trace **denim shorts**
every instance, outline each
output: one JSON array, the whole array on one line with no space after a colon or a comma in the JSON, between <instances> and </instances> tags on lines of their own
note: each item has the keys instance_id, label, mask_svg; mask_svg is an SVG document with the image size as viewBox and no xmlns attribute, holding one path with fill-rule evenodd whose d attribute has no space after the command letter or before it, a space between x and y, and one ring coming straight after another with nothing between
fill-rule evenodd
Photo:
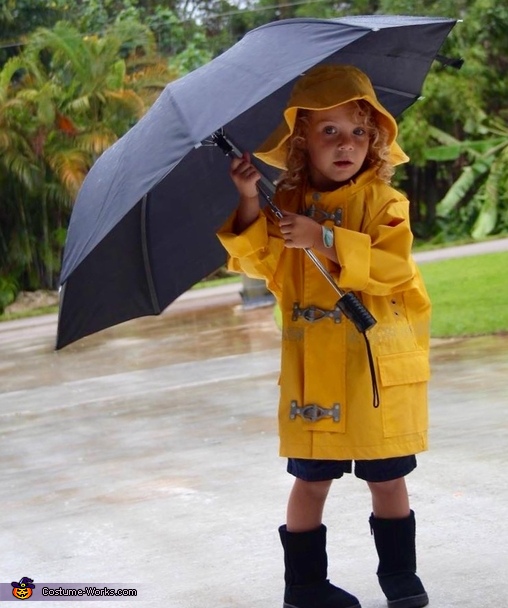
<instances>
[{"instance_id":1,"label":"denim shorts","mask_svg":"<svg viewBox=\"0 0 508 608\"><path fill-rule=\"evenodd\" d=\"M354 468L355 476L368 482L381 482L393 480L407 475L416 468L417 464L415 455L408 456L369 460L356 460ZM287 472L304 481L323 481L341 478L343 474L352 472L352 460L317 460L288 458Z\"/></svg>"}]
</instances>

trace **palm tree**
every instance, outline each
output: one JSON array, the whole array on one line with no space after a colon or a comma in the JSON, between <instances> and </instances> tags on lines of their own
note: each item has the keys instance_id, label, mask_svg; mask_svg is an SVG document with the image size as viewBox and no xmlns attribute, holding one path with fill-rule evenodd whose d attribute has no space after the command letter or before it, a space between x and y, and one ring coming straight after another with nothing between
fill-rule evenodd
<instances>
[{"instance_id":1,"label":"palm tree","mask_svg":"<svg viewBox=\"0 0 508 608\"><path fill-rule=\"evenodd\" d=\"M27 200L36 190L41 181L41 173L37 159L26 131L24 119L28 114L26 102L19 94L22 87L18 75L22 65L18 57L9 61L0 72L0 182L2 203L0 207L0 274L5 282L10 274L15 273L17 263L22 259L22 264L30 266L31 260L31 247L28 226L28 217Z\"/></svg>"},{"instance_id":2,"label":"palm tree","mask_svg":"<svg viewBox=\"0 0 508 608\"><path fill-rule=\"evenodd\" d=\"M86 174L95 160L143 115L152 99L174 75L155 57L150 35L122 25L101 37L84 37L69 25L59 24L52 30L40 29L32 37L25 52L2 69L0 100L0 149L5 148L7 152L0 161L0 181L7 183L13 172L19 173L8 193L9 215L16 219L1 236L3 250L9 257L9 262L1 265L17 275L22 288L56 287L63 242L72 203Z\"/></svg>"}]
</instances>

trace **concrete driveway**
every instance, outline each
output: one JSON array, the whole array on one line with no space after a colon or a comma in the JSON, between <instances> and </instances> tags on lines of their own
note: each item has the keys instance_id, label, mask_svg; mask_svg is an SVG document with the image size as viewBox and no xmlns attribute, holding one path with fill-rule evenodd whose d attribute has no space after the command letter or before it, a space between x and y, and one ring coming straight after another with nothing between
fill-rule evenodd
<instances>
[{"instance_id":1,"label":"concrete driveway","mask_svg":"<svg viewBox=\"0 0 508 608\"><path fill-rule=\"evenodd\" d=\"M12 598L10 582L27 575L38 585L45 583L115 584L139 590L138 606L177 608L265 608L282 606L282 554L276 529L283 520L291 479L285 472L285 461L277 457L276 413L279 339L270 308L243 311L237 291L225 289L179 299L162 317L140 319L83 340L55 353L56 316L0 324L0 455L2 467L0 490L1 543L0 562L0 600ZM419 457L419 467L408 479L412 503L417 515L419 570L430 595L432 608L473 608L504 605L507 592L508 530L506 519L508 500L508 336L496 336L434 343L432 348L431 417L431 450ZM361 598L363 608L380 608L386 606L375 577L376 556L368 525L369 495L363 483L350 476L334 484L325 515L329 533L330 578ZM110 605L102 600L93 606Z\"/></svg>"}]
</instances>

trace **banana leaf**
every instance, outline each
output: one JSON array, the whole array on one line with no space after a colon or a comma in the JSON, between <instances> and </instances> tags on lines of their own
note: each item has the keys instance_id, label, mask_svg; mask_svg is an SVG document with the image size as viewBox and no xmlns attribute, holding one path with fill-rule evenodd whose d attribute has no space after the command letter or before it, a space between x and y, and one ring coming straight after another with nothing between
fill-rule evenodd
<instances>
[{"instance_id":1,"label":"banana leaf","mask_svg":"<svg viewBox=\"0 0 508 608\"><path fill-rule=\"evenodd\" d=\"M485 191L484 202L477 219L472 229L471 234L474 239L480 239L490 234L495 228L498 219L500 196L500 184L503 177L507 173L508 151L506 147L502 154L496 158L490 170L489 176L485 184Z\"/></svg>"},{"instance_id":2,"label":"banana leaf","mask_svg":"<svg viewBox=\"0 0 508 608\"><path fill-rule=\"evenodd\" d=\"M450 214L463 200L473 187L477 181L479 179L489 172L494 160L493 158L482 158L472 165L465 167L459 177L451 187L443 199L437 204L436 209L438 216L445 217Z\"/></svg>"},{"instance_id":3,"label":"banana leaf","mask_svg":"<svg viewBox=\"0 0 508 608\"><path fill-rule=\"evenodd\" d=\"M455 142L444 145L431 147L426 150L425 155L425 159L440 162L457 160L461 155L465 155L477 158L482 155L487 156L494 154L498 150L499 146L503 147L506 143L506 138L490 138L492 139L477 141L463 141L455 140Z\"/></svg>"}]
</instances>

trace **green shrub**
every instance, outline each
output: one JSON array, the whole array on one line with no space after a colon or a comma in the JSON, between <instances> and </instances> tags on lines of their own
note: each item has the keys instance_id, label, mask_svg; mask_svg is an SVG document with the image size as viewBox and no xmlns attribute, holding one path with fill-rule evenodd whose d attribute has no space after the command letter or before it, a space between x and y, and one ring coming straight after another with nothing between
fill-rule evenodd
<instances>
[{"instance_id":1,"label":"green shrub","mask_svg":"<svg viewBox=\"0 0 508 608\"><path fill-rule=\"evenodd\" d=\"M15 280L10 277L0 277L0 314L4 314L3 313L6 307L14 301L18 292L18 286Z\"/></svg>"}]
</instances>

